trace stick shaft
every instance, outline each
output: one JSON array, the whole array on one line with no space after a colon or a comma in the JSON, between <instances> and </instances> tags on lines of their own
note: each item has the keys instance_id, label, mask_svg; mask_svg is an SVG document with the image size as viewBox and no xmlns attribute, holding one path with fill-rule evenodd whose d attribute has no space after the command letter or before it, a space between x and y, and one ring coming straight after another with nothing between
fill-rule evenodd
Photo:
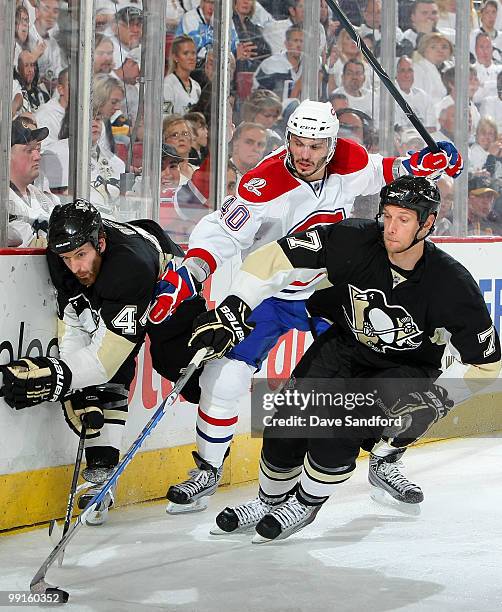
<instances>
[{"instance_id":1,"label":"stick shaft","mask_svg":"<svg viewBox=\"0 0 502 612\"><path fill-rule=\"evenodd\" d=\"M381 65L356 31L350 21L342 10L334 0L326 0L331 9L333 10L344 28L361 51L365 58L375 71L384 85L424 140L433 153L438 151L439 147L425 127L394 84Z\"/></svg>"}]
</instances>

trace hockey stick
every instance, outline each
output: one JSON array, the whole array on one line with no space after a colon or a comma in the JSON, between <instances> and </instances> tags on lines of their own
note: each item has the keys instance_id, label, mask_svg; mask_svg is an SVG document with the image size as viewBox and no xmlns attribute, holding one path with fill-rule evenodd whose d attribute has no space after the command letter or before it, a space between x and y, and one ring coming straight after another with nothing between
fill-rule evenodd
<instances>
[{"instance_id":1,"label":"hockey stick","mask_svg":"<svg viewBox=\"0 0 502 612\"><path fill-rule=\"evenodd\" d=\"M428 146L432 152L438 152L439 148L437 144L416 115L373 54L361 38L350 21L342 10L334 0L326 0L331 9L333 10L347 32L377 74L384 85Z\"/></svg>"},{"instance_id":2,"label":"hockey stick","mask_svg":"<svg viewBox=\"0 0 502 612\"><path fill-rule=\"evenodd\" d=\"M121 461L114 470L110 478L97 494L92 498L65 535L42 564L30 583L30 591L34 593L51 595L52 603L67 603L69 596L68 592L48 584L45 580L46 573L51 566L80 528L88 515L104 498L109 490L116 482L121 474L132 459L146 438L153 430L164 415L166 407L172 405L189 379L200 365L208 353L208 349L200 349L191 360L184 372L176 382L171 393L165 398L126 453Z\"/></svg>"},{"instance_id":3,"label":"hockey stick","mask_svg":"<svg viewBox=\"0 0 502 612\"><path fill-rule=\"evenodd\" d=\"M86 420L82 418L82 425L80 433L79 442L74 467L73 474L67 506L66 514L62 533L62 537L64 537L69 529L73 512L77 486L83 454L87 430ZM49 536L54 533L56 522L54 518L49 525ZM63 562L64 554L64 548L58 558L58 566L61 567Z\"/></svg>"}]
</instances>

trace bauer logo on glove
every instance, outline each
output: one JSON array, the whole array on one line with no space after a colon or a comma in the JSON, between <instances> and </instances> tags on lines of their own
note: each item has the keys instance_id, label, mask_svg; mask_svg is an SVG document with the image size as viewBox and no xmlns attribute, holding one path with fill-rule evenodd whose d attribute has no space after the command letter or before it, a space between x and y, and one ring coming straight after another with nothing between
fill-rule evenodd
<instances>
[{"instance_id":1,"label":"bauer logo on glove","mask_svg":"<svg viewBox=\"0 0 502 612\"><path fill-rule=\"evenodd\" d=\"M57 401L65 395L71 386L72 374L70 369L62 360L52 357L26 357L3 366L3 393L6 403L16 409L20 409L39 404L45 401Z\"/></svg>"}]
</instances>

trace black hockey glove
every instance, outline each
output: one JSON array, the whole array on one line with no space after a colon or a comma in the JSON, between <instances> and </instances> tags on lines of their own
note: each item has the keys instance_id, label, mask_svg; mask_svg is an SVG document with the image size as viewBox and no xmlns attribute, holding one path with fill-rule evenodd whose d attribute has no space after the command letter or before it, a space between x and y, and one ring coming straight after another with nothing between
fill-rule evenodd
<instances>
[{"instance_id":1,"label":"black hockey glove","mask_svg":"<svg viewBox=\"0 0 502 612\"><path fill-rule=\"evenodd\" d=\"M219 358L249 335L255 326L253 322L245 322L251 313L251 309L238 296L230 295L215 309L201 314L195 319L192 336L188 345L197 350L204 348L212 348L213 352L207 357L206 361Z\"/></svg>"},{"instance_id":2,"label":"black hockey glove","mask_svg":"<svg viewBox=\"0 0 502 612\"><path fill-rule=\"evenodd\" d=\"M384 431L384 438L392 438L391 445L401 447L411 444L423 436L434 423L446 416L454 405L453 401L448 398L447 392L443 387L433 384L429 390L410 393L399 399L390 409L386 410L386 414L394 419L400 417L401 424Z\"/></svg>"},{"instance_id":3,"label":"black hockey glove","mask_svg":"<svg viewBox=\"0 0 502 612\"><path fill-rule=\"evenodd\" d=\"M3 366L3 386L2 391L7 404L16 409L21 409L39 404L45 401L58 401L65 395L71 386L72 374L68 366L62 361L53 357L26 357Z\"/></svg>"},{"instance_id":4,"label":"black hockey glove","mask_svg":"<svg viewBox=\"0 0 502 612\"><path fill-rule=\"evenodd\" d=\"M86 438L88 439L97 437L104 424L104 415L103 411L104 403L100 397L99 392L95 387L88 387L80 391L77 391L69 395L61 402L65 419L71 430L79 436L81 432L83 423L85 423L86 429Z\"/></svg>"}]
</instances>

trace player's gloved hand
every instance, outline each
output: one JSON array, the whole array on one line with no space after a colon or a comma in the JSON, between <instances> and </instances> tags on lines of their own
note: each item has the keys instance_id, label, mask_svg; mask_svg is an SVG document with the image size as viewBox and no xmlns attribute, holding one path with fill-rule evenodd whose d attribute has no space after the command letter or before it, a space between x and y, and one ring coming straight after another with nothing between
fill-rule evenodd
<instances>
[{"instance_id":1,"label":"player's gloved hand","mask_svg":"<svg viewBox=\"0 0 502 612\"><path fill-rule=\"evenodd\" d=\"M65 395L71 386L72 374L70 369L62 360L52 357L26 357L3 366L3 393L6 403L16 409L20 409L39 404L45 401L58 401Z\"/></svg>"},{"instance_id":2,"label":"player's gloved hand","mask_svg":"<svg viewBox=\"0 0 502 612\"><path fill-rule=\"evenodd\" d=\"M392 445L400 447L406 446L414 442L425 434L430 427L440 419L446 416L454 405L453 400L449 399L447 392L443 387L433 384L429 390L413 392L401 397L386 413L391 418L401 417L401 425L384 432L384 436L392 438Z\"/></svg>"},{"instance_id":3,"label":"player's gloved hand","mask_svg":"<svg viewBox=\"0 0 502 612\"><path fill-rule=\"evenodd\" d=\"M442 172L446 172L450 176L456 178L461 172L463 168L463 162L462 157L453 144L445 141L436 142L440 150L434 153L427 147L415 152L411 151L407 154L410 156L402 160L402 164L408 173L420 177L428 177L432 179L437 179L441 176Z\"/></svg>"},{"instance_id":4,"label":"player's gloved hand","mask_svg":"<svg viewBox=\"0 0 502 612\"><path fill-rule=\"evenodd\" d=\"M246 321L252 311L238 296L230 295L215 309L201 314L195 319L192 336L188 345L197 350L204 348L210 348L214 350L205 360L220 358L228 351L250 334L256 324Z\"/></svg>"},{"instance_id":5,"label":"player's gloved hand","mask_svg":"<svg viewBox=\"0 0 502 612\"><path fill-rule=\"evenodd\" d=\"M86 427L86 438L93 438L99 435L99 430L103 427L104 423L103 402L96 388L92 387L88 387L70 394L61 402L65 419L71 430L79 436L81 432L83 423Z\"/></svg>"},{"instance_id":6,"label":"player's gloved hand","mask_svg":"<svg viewBox=\"0 0 502 612\"><path fill-rule=\"evenodd\" d=\"M156 286L154 298L150 307L148 318L151 323L155 324L159 324L171 317L183 301L193 299L198 293L196 283L185 266L182 266L175 270L173 262L169 262L167 269L161 277Z\"/></svg>"}]
</instances>

